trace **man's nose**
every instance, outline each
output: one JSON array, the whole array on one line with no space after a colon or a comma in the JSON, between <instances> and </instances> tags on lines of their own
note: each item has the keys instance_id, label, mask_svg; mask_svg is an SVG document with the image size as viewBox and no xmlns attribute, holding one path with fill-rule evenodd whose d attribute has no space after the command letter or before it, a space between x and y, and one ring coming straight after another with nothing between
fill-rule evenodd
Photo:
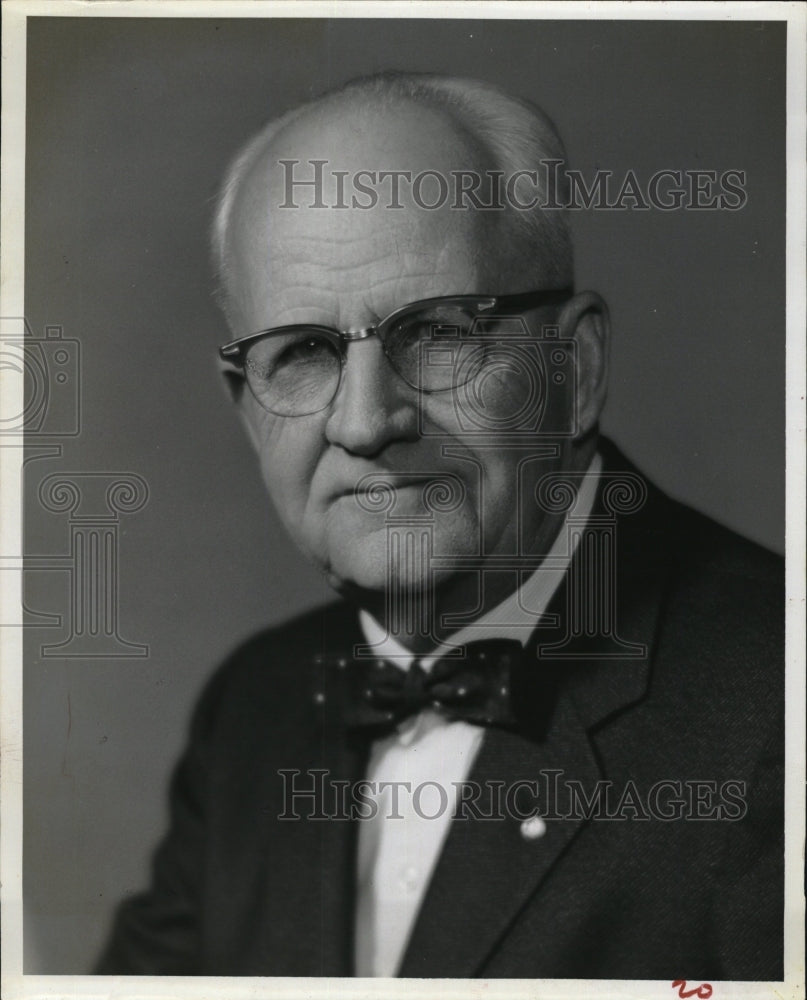
<instances>
[{"instance_id":1,"label":"man's nose","mask_svg":"<svg viewBox=\"0 0 807 1000\"><path fill-rule=\"evenodd\" d=\"M404 382L391 367L376 336L348 344L341 384L325 427L326 438L329 442L350 452L367 457L372 456L394 441L416 440L418 436L418 392Z\"/></svg>"}]
</instances>

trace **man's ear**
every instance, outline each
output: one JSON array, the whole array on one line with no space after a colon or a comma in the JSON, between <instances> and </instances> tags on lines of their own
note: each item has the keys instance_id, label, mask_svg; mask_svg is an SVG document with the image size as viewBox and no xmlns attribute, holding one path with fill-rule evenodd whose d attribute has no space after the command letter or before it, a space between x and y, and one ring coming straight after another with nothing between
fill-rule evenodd
<instances>
[{"instance_id":1,"label":"man's ear","mask_svg":"<svg viewBox=\"0 0 807 1000\"><path fill-rule=\"evenodd\" d=\"M219 370L229 399L234 405L239 418L254 449L259 452L259 440L249 414L249 392L245 378L240 372L222 365Z\"/></svg>"},{"instance_id":2,"label":"man's ear","mask_svg":"<svg viewBox=\"0 0 807 1000\"><path fill-rule=\"evenodd\" d=\"M222 365L220 369L221 378L230 401L237 405L241 403L246 387L246 381L241 373L230 368Z\"/></svg>"},{"instance_id":3,"label":"man's ear","mask_svg":"<svg viewBox=\"0 0 807 1000\"><path fill-rule=\"evenodd\" d=\"M562 309L558 321L562 338L575 340L576 348L576 362L577 372L576 399L572 402L576 409L577 425L577 437L584 437L597 423L606 400L610 335L610 323L607 305L596 292L586 291L574 295Z\"/></svg>"}]
</instances>

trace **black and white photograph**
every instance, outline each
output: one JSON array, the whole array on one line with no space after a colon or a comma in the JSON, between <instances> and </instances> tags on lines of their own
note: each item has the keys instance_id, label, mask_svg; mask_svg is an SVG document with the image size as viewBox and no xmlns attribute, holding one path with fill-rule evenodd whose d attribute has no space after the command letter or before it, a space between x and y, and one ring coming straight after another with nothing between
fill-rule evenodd
<instances>
[{"instance_id":1,"label":"black and white photograph","mask_svg":"<svg viewBox=\"0 0 807 1000\"><path fill-rule=\"evenodd\" d=\"M2 510L3 854L4 996L421 996L702 998L804 996L804 7L798 4L72 3L3 4L3 297L0 319Z\"/></svg>"}]
</instances>

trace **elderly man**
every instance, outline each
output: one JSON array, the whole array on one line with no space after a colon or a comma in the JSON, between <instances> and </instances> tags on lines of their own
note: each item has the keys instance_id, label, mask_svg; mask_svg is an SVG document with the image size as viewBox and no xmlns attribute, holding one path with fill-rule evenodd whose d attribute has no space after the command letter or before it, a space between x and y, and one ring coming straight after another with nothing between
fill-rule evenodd
<instances>
[{"instance_id":1,"label":"elderly man","mask_svg":"<svg viewBox=\"0 0 807 1000\"><path fill-rule=\"evenodd\" d=\"M172 827L156 855L152 888L124 904L98 971L134 974L561 978L778 979L782 969L782 570L776 558L657 493L597 431L606 385L608 316L599 296L573 290L572 249L563 202L563 148L551 123L535 108L480 82L428 76L386 75L358 80L271 123L236 158L224 183L213 234L224 309L233 335L220 351L221 365L277 510L295 542L325 573L341 600L254 638L218 671L196 710L189 745L172 784Z\"/></svg>"}]
</instances>

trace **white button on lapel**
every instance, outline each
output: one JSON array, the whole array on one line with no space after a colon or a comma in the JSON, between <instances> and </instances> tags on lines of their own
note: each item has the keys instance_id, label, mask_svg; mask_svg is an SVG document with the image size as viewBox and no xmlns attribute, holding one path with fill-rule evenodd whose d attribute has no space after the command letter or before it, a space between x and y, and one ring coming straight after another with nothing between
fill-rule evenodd
<instances>
[{"instance_id":1,"label":"white button on lapel","mask_svg":"<svg viewBox=\"0 0 807 1000\"><path fill-rule=\"evenodd\" d=\"M521 823L520 830L521 836L526 840L537 840L544 836L546 832L546 822L539 816L535 815L525 820Z\"/></svg>"},{"instance_id":2,"label":"white button on lapel","mask_svg":"<svg viewBox=\"0 0 807 1000\"><path fill-rule=\"evenodd\" d=\"M415 866L409 866L402 871L401 880L403 886L406 890L411 892L415 890L419 884L420 880L420 872Z\"/></svg>"}]
</instances>

